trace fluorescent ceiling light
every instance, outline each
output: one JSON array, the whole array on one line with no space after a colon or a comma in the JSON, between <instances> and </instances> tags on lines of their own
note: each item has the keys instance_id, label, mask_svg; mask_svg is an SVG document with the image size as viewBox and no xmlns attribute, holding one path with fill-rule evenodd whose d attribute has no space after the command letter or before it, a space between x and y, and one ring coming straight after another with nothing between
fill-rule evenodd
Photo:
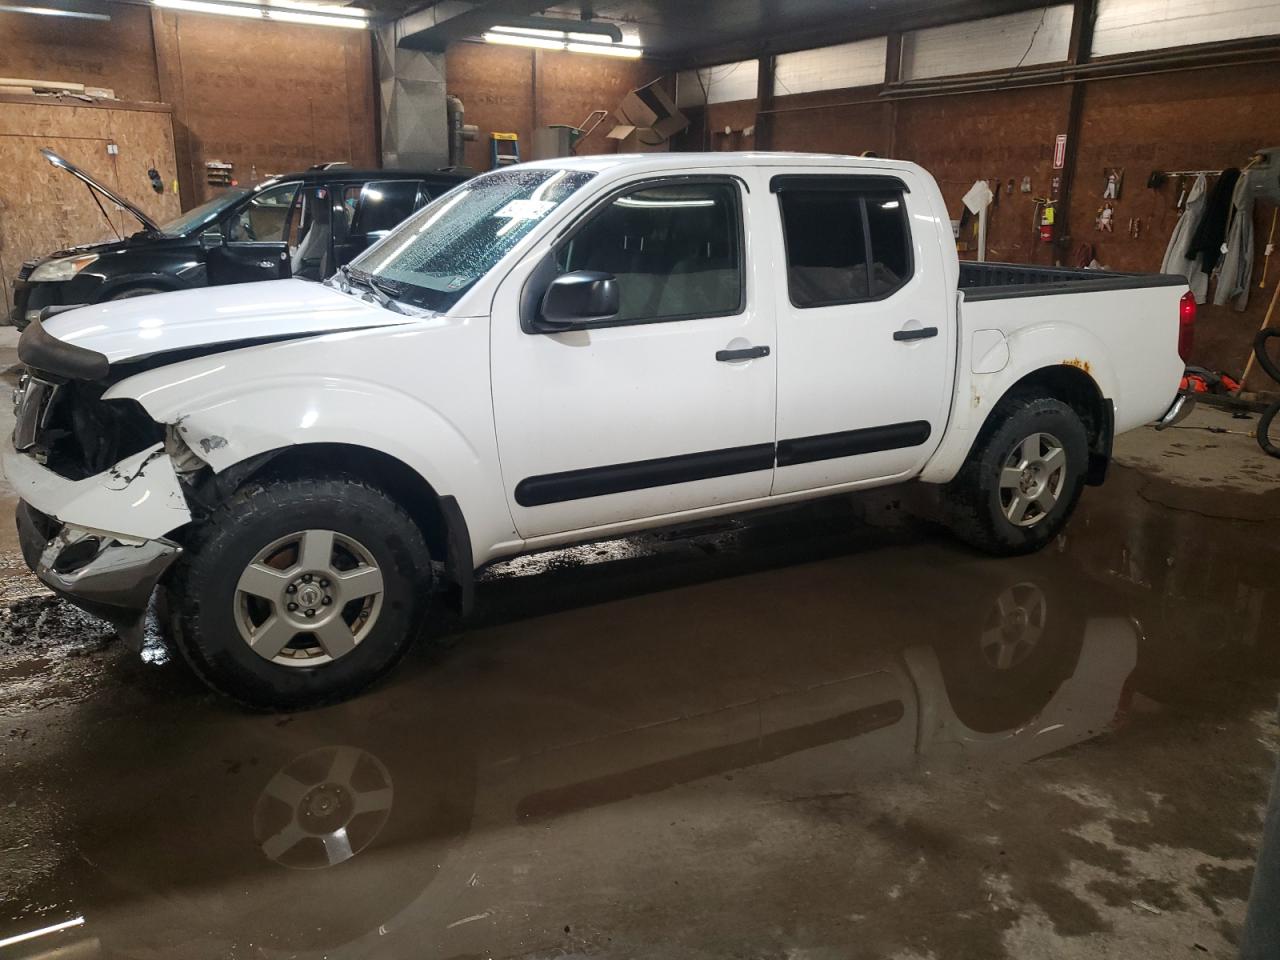
<instances>
[{"instance_id":1,"label":"fluorescent ceiling light","mask_svg":"<svg viewBox=\"0 0 1280 960\"><path fill-rule=\"evenodd\" d=\"M567 36L563 31L534 28L517 27L503 26L500 25L492 27L492 31L505 34L544 37L562 40Z\"/></svg>"},{"instance_id":2,"label":"fluorescent ceiling light","mask_svg":"<svg viewBox=\"0 0 1280 960\"><path fill-rule=\"evenodd\" d=\"M566 49L570 52L602 55L629 58L640 58L644 52L641 47L607 44L571 42L566 45Z\"/></svg>"},{"instance_id":3,"label":"fluorescent ceiling light","mask_svg":"<svg viewBox=\"0 0 1280 960\"><path fill-rule=\"evenodd\" d=\"M482 36L486 42L529 47L629 58L640 58L644 52L637 42L625 39L620 43L615 43L607 37L596 34L517 26L496 25Z\"/></svg>"},{"instance_id":4,"label":"fluorescent ceiling light","mask_svg":"<svg viewBox=\"0 0 1280 960\"><path fill-rule=\"evenodd\" d=\"M273 20L352 29L365 29L368 25L368 11L352 8L327 7L323 5L306 3L299 0L276 0L264 4L246 3L221 3L210 0L152 0L156 6L187 11L255 19Z\"/></svg>"},{"instance_id":5,"label":"fluorescent ceiling light","mask_svg":"<svg viewBox=\"0 0 1280 960\"><path fill-rule=\"evenodd\" d=\"M487 32L482 36L486 42L499 44L557 50L565 50L565 42L539 37L491 32Z\"/></svg>"},{"instance_id":6,"label":"fluorescent ceiling light","mask_svg":"<svg viewBox=\"0 0 1280 960\"><path fill-rule=\"evenodd\" d=\"M267 14L262 15L264 19L324 26L338 27L352 29L366 29L367 21L353 18L285 11L272 10Z\"/></svg>"},{"instance_id":7,"label":"fluorescent ceiling light","mask_svg":"<svg viewBox=\"0 0 1280 960\"><path fill-rule=\"evenodd\" d=\"M8 12L55 16L102 21L107 21L111 19L110 15L102 14L74 12L74 11L34 6L20 6L0 5L0 12Z\"/></svg>"}]
</instances>

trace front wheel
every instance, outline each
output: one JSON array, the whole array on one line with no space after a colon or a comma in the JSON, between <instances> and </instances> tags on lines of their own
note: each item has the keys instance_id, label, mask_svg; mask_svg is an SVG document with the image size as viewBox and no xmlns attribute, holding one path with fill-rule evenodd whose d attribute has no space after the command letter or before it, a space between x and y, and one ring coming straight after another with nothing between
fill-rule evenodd
<instances>
[{"instance_id":1,"label":"front wheel","mask_svg":"<svg viewBox=\"0 0 1280 960\"><path fill-rule=\"evenodd\" d=\"M381 491L350 478L265 482L241 490L197 526L166 585L171 639L198 675L215 690L255 707L286 710L330 702L350 696L391 668L411 643L428 599L431 573L430 557L421 532L402 508Z\"/></svg>"},{"instance_id":2,"label":"front wheel","mask_svg":"<svg viewBox=\"0 0 1280 960\"><path fill-rule=\"evenodd\" d=\"M1081 493L1088 457L1088 436L1076 411L1056 399L1023 397L1008 397L999 403L961 471L944 491L944 506L950 528L962 541L996 556L1030 553L1046 545L1066 523Z\"/></svg>"}]
</instances>

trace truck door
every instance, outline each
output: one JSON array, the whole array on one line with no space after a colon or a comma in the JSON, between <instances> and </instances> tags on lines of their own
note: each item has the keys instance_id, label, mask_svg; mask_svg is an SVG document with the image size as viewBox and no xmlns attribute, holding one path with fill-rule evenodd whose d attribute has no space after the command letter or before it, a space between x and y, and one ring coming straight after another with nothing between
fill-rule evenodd
<instances>
[{"instance_id":1,"label":"truck door","mask_svg":"<svg viewBox=\"0 0 1280 960\"><path fill-rule=\"evenodd\" d=\"M756 296L768 259L758 251L768 242L754 238L743 223L751 205L768 199L762 185L748 194L741 179L727 176L645 178L602 198L554 241L533 252L505 280L494 301L491 338L494 411L504 482L517 531L528 538L765 497L772 478L775 397L773 300ZM579 331L526 333L519 320L522 292L540 264L551 276L584 270L612 274L618 285L621 308L615 319Z\"/></svg>"},{"instance_id":2,"label":"truck door","mask_svg":"<svg viewBox=\"0 0 1280 960\"><path fill-rule=\"evenodd\" d=\"M909 171L854 176L847 171L828 175L775 175L769 183L775 210L769 222L785 255L785 273L777 283L778 337L778 458L772 493L781 494L855 482L907 477L920 467L941 439L953 388L952 366L953 340L937 220L924 187Z\"/></svg>"},{"instance_id":3,"label":"truck door","mask_svg":"<svg viewBox=\"0 0 1280 960\"><path fill-rule=\"evenodd\" d=\"M236 210L224 224L221 243L214 244L206 250L207 281L212 285L228 284L288 278L292 275L286 233L291 213L298 198L300 184L292 182L268 187L255 194L247 203Z\"/></svg>"}]
</instances>

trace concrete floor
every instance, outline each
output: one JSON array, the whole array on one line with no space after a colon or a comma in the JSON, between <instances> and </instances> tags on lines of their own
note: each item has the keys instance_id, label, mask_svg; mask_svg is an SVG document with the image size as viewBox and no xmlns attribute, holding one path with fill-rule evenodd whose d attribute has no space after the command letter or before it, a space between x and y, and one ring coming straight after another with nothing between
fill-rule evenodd
<instances>
[{"instance_id":1,"label":"concrete floor","mask_svg":"<svg viewBox=\"0 0 1280 960\"><path fill-rule=\"evenodd\" d=\"M350 704L289 716L248 715L207 694L157 643L135 658L100 624L46 595L23 570L6 526L0 544L0 938L83 916L83 925L10 948L2 957L257 958L553 957L1030 958L1232 957L1255 854L1266 787L1280 737L1274 718L1280 663L1280 462L1262 457L1247 437L1189 428L1249 429L1211 410L1177 432L1124 437L1110 482L1087 492L1064 537L1041 556L1007 561L979 557L897 508L895 493L819 505L667 535L647 535L512 561L491 570L479 586L479 611L468 623L442 622L389 681Z\"/></svg>"}]
</instances>

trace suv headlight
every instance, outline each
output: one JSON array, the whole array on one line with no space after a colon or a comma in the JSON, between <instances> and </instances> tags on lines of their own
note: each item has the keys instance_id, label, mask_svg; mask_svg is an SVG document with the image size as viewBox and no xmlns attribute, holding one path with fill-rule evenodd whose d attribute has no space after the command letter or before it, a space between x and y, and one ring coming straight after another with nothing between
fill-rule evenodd
<instances>
[{"instance_id":1,"label":"suv headlight","mask_svg":"<svg viewBox=\"0 0 1280 960\"><path fill-rule=\"evenodd\" d=\"M81 270L93 263L99 258L97 254L85 254L57 259L40 264L32 273L28 279L32 282L60 282L73 279Z\"/></svg>"}]
</instances>

